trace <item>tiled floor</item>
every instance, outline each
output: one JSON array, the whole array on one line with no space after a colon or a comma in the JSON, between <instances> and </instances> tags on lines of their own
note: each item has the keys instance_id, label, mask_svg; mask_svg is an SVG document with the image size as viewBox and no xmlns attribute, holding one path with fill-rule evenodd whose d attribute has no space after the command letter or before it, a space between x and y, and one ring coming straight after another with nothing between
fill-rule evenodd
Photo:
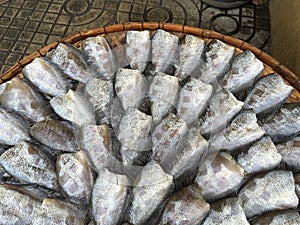
<instances>
[{"instance_id":1,"label":"tiled floor","mask_svg":"<svg viewBox=\"0 0 300 225\"><path fill-rule=\"evenodd\" d=\"M34 51L56 40L81 30L85 30L111 24L132 21L160 21L176 23L192 26L215 30L219 32L237 37L255 45L267 52L269 51L270 33L270 23L269 12L267 6L256 6L250 3L242 7L226 10L222 10L208 6L199 0L119 0L115 1L109 0L38 0L0 0L0 75L20 59Z\"/></svg>"}]
</instances>

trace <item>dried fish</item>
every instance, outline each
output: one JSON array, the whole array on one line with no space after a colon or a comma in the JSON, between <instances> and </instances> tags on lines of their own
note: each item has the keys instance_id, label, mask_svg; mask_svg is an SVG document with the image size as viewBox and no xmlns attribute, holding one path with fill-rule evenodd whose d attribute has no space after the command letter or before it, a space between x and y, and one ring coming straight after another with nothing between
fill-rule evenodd
<instances>
[{"instance_id":1,"label":"dried fish","mask_svg":"<svg viewBox=\"0 0 300 225\"><path fill-rule=\"evenodd\" d=\"M107 169L102 169L99 173L93 189L92 200L92 212L96 225L104 225L108 224L113 225L120 224L123 218L128 203L129 181L128 177L124 175L118 174L112 172Z\"/></svg>"},{"instance_id":2,"label":"dried fish","mask_svg":"<svg viewBox=\"0 0 300 225\"><path fill-rule=\"evenodd\" d=\"M55 171L54 161L45 153L33 146L25 142L22 142L17 144L13 147L9 149L0 156L0 162L1 164L7 172L19 180L27 183L36 184L46 187L53 190L57 189L57 177Z\"/></svg>"},{"instance_id":3,"label":"dried fish","mask_svg":"<svg viewBox=\"0 0 300 225\"><path fill-rule=\"evenodd\" d=\"M88 65L83 56L83 53L72 45L61 43L54 49L47 54L47 58L50 60L60 68L61 68L64 73L68 76L74 80L84 83L86 83L89 79L93 78L93 74L89 71L89 69Z\"/></svg>"},{"instance_id":4,"label":"dried fish","mask_svg":"<svg viewBox=\"0 0 300 225\"><path fill-rule=\"evenodd\" d=\"M94 111L92 106L88 101L88 100L79 94L71 90L69 90L65 95L60 97L58 96L55 97L50 100L50 104L54 110L60 117L69 121L75 124L76 125L80 126L83 124L96 124Z\"/></svg>"},{"instance_id":5,"label":"dried fish","mask_svg":"<svg viewBox=\"0 0 300 225\"><path fill-rule=\"evenodd\" d=\"M84 94L88 99L95 109L96 119L100 124L103 123L109 123L111 119L110 118L112 111L112 106L113 102L114 92L113 82L110 80L94 79L90 79L87 83L84 88Z\"/></svg>"},{"instance_id":6,"label":"dried fish","mask_svg":"<svg viewBox=\"0 0 300 225\"><path fill-rule=\"evenodd\" d=\"M92 191L94 184L94 179L90 163L88 157L84 151L79 151L76 153L65 153L58 156L56 161L57 179L60 186L65 194L71 202L79 204L88 205L91 197Z\"/></svg>"},{"instance_id":7,"label":"dried fish","mask_svg":"<svg viewBox=\"0 0 300 225\"><path fill-rule=\"evenodd\" d=\"M264 171L270 170L275 168L280 164L282 157L277 151L276 147L275 146L270 137L267 136L262 138L251 146L247 151L242 153L238 156L237 161L245 170L247 174L251 174Z\"/></svg>"},{"instance_id":8,"label":"dried fish","mask_svg":"<svg viewBox=\"0 0 300 225\"><path fill-rule=\"evenodd\" d=\"M67 92L70 87L70 83L64 78L62 72L55 66L45 58L35 58L32 62L25 66L23 70L22 71L26 79L27 79L33 83L42 92L51 96L59 96L63 95Z\"/></svg>"},{"instance_id":9,"label":"dried fish","mask_svg":"<svg viewBox=\"0 0 300 225\"><path fill-rule=\"evenodd\" d=\"M168 73L173 65L175 65L176 61L177 54L178 40L179 42L178 37L170 33L163 30L158 29L155 33L152 40L152 63L154 68L154 73L159 72Z\"/></svg>"},{"instance_id":10,"label":"dried fish","mask_svg":"<svg viewBox=\"0 0 300 225\"><path fill-rule=\"evenodd\" d=\"M38 225L42 224L55 225L63 225L68 224L77 225L81 225L85 224L86 216L86 212L80 210L76 207L73 205L63 201L57 199L53 199L48 198L44 199L41 206L38 210L36 214L37 214L33 219L31 225Z\"/></svg>"},{"instance_id":11,"label":"dried fish","mask_svg":"<svg viewBox=\"0 0 300 225\"><path fill-rule=\"evenodd\" d=\"M251 224L256 225L295 225L300 224L300 216L298 211L294 210L284 210L286 211L281 211L268 213L258 217L259 218L255 218L251 223Z\"/></svg>"},{"instance_id":12,"label":"dried fish","mask_svg":"<svg viewBox=\"0 0 300 225\"><path fill-rule=\"evenodd\" d=\"M18 224L27 225L31 224L33 219L36 215L39 208L41 204L41 202L29 195L19 187L11 185L6 185L0 184L0 194L1 198L0 205L0 218L1 224Z\"/></svg>"},{"instance_id":13,"label":"dried fish","mask_svg":"<svg viewBox=\"0 0 300 225\"><path fill-rule=\"evenodd\" d=\"M218 40L214 40L208 45L208 49L205 53L205 62L202 67L203 67L200 71L199 75L199 79L205 83L209 83L213 84L222 79L225 74L229 69L231 65L231 60L234 55L234 47L233 47L222 42Z\"/></svg>"},{"instance_id":14,"label":"dried fish","mask_svg":"<svg viewBox=\"0 0 300 225\"><path fill-rule=\"evenodd\" d=\"M205 44L204 40L193 35L188 35L188 34L184 36L184 41L180 44L179 49L179 58L176 64L176 68L175 75L181 81L185 79L189 76L192 76L199 72L201 66L203 62L201 59L204 50Z\"/></svg>"},{"instance_id":15,"label":"dried fish","mask_svg":"<svg viewBox=\"0 0 300 225\"><path fill-rule=\"evenodd\" d=\"M250 110L245 110L236 116L229 126L219 133L214 137L210 141L210 151L226 150L233 151L240 148L252 143L257 140L261 138L266 132L258 125L256 116L254 112Z\"/></svg>"},{"instance_id":16,"label":"dried fish","mask_svg":"<svg viewBox=\"0 0 300 225\"><path fill-rule=\"evenodd\" d=\"M22 141L30 141L31 139L29 135L28 130L21 120L13 115L5 111L4 109L0 108L0 130L1 128L0 137L0 142L1 144L10 145L14 145Z\"/></svg>"},{"instance_id":17,"label":"dried fish","mask_svg":"<svg viewBox=\"0 0 300 225\"><path fill-rule=\"evenodd\" d=\"M282 161L288 169L293 171L298 172L300 171L300 136L298 136L294 138L284 143L283 143L276 145L276 147L278 151L282 156Z\"/></svg>"},{"instance_id":18,"label":"dried fish","mask_svg":"<svg viewBox=\"0 0 300 225\"><path fill-rule=\"evenodd\" d=\"M213 154L204 159L199 168L197 176L195 180L196 184L200 187L204 199L210 202L224 197L236 191L240 186L243 179L245 175L244 169L234 160L230 154L223 152L216 154L218 155Z\"/></svg>"},{"instance_id":19,"label":"dried fish","mask_svg":"<svg viewBox=\"0 0 300 225\"><path fill-rule=\"evenodd\" d=\"M126 56L127 60L129 63L131 68L140 70L142 72L144 71L150 58L151 48L150 33L148 30L140 31L135 31L131 30L126 32Z\"/></svg>"},{"instance_id":20,"label":"dried fish","mask_svg":"<svg viewBox=\"0 0 300 225\"><path fill-rule=\"evenodd\" d=\"M263 70L264 66L262 62L256 58L254 54L251 51L247 50L241 53L235 57L234 58L230 69L226 74L222 83L222 87L228 90L234 94L236 94L252 86L256 80Z\"/></svg>"},{"instance_id":21,"label":"dried fish","mask_svg":"<svg viewBox=\"0 0 300 225\"><path fill-rule=\"evenodd\" d=\"M223 225L250 225L250 224L247 220L245 214L241 205L241 201L236 197L230 197L232 198L228 198L220 200L216 202L211 205L211 210L203 225L216 225L214 224Z\"/></svg>"},{"instance_id":22,"label":"dried fish","mask_svg":"<svg viewBox=\"0 0 300 225\"><path fill-rule=\"evenodd\" d=\"M122 103L118 97L115 97L113 101L111 117L111 125L114 130L117 130L119 126L119 124L125 111L122 105Z\"/></svg>"},{"instance_id":23,"label":"dried fish","mask_svg":"<svg viewBox=\"0 0 300 225\"><path fill-rule=\"evenodd\" d=\"M102 77L106 79L111 79L115 71L116 73L116 67L115 60L113 52L110 48L110 47L105 38L105 37L101 36L97 36L95 37L90 37L85 39L82 43L82 48L83 52L88 56L87 61L89 64L90 69L95 72L97 77Z\"/></svg>"},{"instance_id":24,"label":"dried fish","mask_svg":"<svg viewBox=\"0 0 300 225\"><path fill-rule=\"evenodd\" d=\"M77 146L75 137L72 130L65 124L58 120L50 119L36 123L32 126L30 130L30 134L37 140L41 143L47 146L52 149L53 153L57 154L58 153L62 151L63 152L74 152L78 151L78 147Z\"/></svg>"},{"instance_id":25,"label":"dried fish","mask_svg":"<svg viewBox=\"0 0 300 225\"><path fill-rule=\"evenodd\" d=\"M129 107L138 107L141 102L141 100L145 98L148 90L148 86L146 78L145 78L139 70L126 69L120 68L116 76L115 86L115 90L117 95L121 101L124 109L125 110Z\"/></svg>"},{"instance_id":26,"label":"dried fish","mask_svg":"<svg viewBox=\"0 0 300 225\"><path fill-rule=\"evenodd\" d=\"M188 225L192 225L201 223L208 213L210 209L210 205L203 199L200 189L195 185L191 185L186 187L172 195L167 202L162 214L162 215L158 224L160 225L167 224L181 225L183 224Z\"/></svg>"},{"instance_id":27,"label":"dried fish","mask_svg":"<svg viewBox=\"0 0 300 225\"><path fill-rule=\"evenodd\" d=\"M292 172L288 171L280 170L276 170L270 172L266 174L261 174L255 177L248 181L244 187L240 190L238 194L240 198L247 218L251 218L252 217L272 210L285 209L296 208L299 200L296 195L295 191L295 187L294 180Z\"/></svg>"},{"instance_id":28,"label":"dried fish","mask_svg":"<svg viewBox=\"0 0 300 225\"><path fill-rule=\"evenodd\" d=\"M276 143L283 142L300 134L300 104L298 103L287 103L289 104L285 104L275 116L271 116L265 121L264 121L262 125L266 132L272 139L274 143Z\"/></svg>"},{"instance_id":29,"label":"dried fish","mask_svg":"<svg viewBox=\"0 0 300 225\"><path fill-rule=\"evenodd\" d=\"M213 91L213 87L209 84L205 84L199 80L195 78L191 78L183 87L180 91L179 96L179 98L177 106L177 115L183 119L184 119L186 123L190 126L198 120L200 115L204 112L208 104Z\"/></svg>"},{"instance_id":30,"label":"dried fish","mask_svg":"<svg viewBox=\"0 0 300 225\"><path fill-rule=\"evenodd\" d=\"M170 190L172 186L173 180L172 176L166 174L160 166L154 161L150 161L141 171L139 175L136 178L133 183L132 196L131 206L129 210L129 222L136 225L144 224L150 217L153 213L162 203L166 199L169 194Z\"/></svg>"},{"instance_id":31,"label":"dried fish","mask_svg":"<svg viewBox=\"0 0 300 225\"><path fill-rule=\"evenodd\" d=\"M47 102L39 95L26 83L19 78L15 77L9 81L4 83L0 85L0 103L6 108L20 114L26 118L30 119L31 121L36 122L46 119L50 115L45 106Z\"/></svg>"},{"instance_id":32,"label":"dried fish","mask_svg":"<svg viewBox=\"0 0 300 225\"><path fill-rule=\"evenodd\" d=\"M222 90L213 95L210 101L207 109L207 113L200 119L203 121L200 126L200 133L206 137L212 136L218 132L224 129L228 124L241 110L243 106L243 102L237 100L234 95L225 89Z\"/></svg>"},{"instance_id":33,"label":"dried fish","mask_svg":"<svg viewBox=\"0 0 300 225\"><path fill-rule=\"evenodd\" d=\"M245 101L244 109L252 109L257 114L268 114L279 108L283 103L291 94L293 88L285 83L281 76L277 74L273 74L262 78L256 83L253 89L247 97Z\"/></svg>"}]
</instances>

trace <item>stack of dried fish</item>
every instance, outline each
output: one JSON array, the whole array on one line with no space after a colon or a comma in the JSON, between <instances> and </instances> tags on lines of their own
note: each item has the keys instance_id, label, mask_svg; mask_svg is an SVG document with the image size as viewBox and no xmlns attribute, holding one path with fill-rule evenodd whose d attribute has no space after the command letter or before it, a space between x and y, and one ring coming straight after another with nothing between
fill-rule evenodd
<instances>
[{"instance_id":1,"label":"stack of dried fish","mask_svg":"<svg viewBox=\"0 0 300 225\"><path fill-rule=\"evenodd\" d=\"M14 78L0 86L0 184L0 224L129 224L133 225L150 224L223 224L300 224L300 217L297 210L300 194L300 140L300 103L286 103L293 89L278 75L274 74L258 79L265 66L249 50L236 55L234 48L218 40L207 43L198 37L186 35L180 39L174 34L158 29L153 35L148 31L127 31L124 55L116 54L104 37L90 37L83 41L81 50L67 44L61 44L44 57L35 59L23 69L24 78ZM124 68L117 62L128 62Z\"/></svg>"}]
</instances>

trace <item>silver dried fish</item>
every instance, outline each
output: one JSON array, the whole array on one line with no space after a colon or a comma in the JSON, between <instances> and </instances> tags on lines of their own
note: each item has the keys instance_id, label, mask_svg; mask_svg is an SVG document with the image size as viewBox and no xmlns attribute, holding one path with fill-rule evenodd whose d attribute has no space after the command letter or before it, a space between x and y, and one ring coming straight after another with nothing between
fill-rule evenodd
<instances>
[{"instance_id":1,"label":"silver dried fish","mask_svg":"<svg viewBox=\"0 0 300 225\"><path fill-rule=\"evenodd\" d=\"M217 81L221 80L225 74L229 69L231 65L231 60L234 55L234 47L233 47L222 42L218 40L214 40L208 45L208 49L205 53L205 62L202 67L203 67L200 71L199 75L199 79L205 83L214 83Z\"/></svg>"},{"instance_id":2,"label":"silver dried fish","mask_svg":"<svg viewBox=\"0 0 300 225\"><path fill-rule=\"evenodd\" d=\"M165 73L169 71L171 66L176 64L176 60L177 54L178 40L179 42L178 37L170 33L163 30L158 29L155 33L152 40L152 62L154 69L154 73L159 72L163 72Z\"/></svg>"},{"instance_id":3,"label":"silver dried fish","mask_svg":"<svg viewBox=\"0 0 300 225\"><path fill-rule=\"evenodd\" d=\"M161 225L165 224L174 225L183 225L181 224L190 225L200 224L209 212L210 206L202 197L200 189L195 185L190 185L175 193L169 198L164 208L162 215L158 224Z\"/></svg>"},{"instance_id":4,"label":"silver dried fish","mask_svg":"<svg viewBox=\"0 0 300 225\"><path fill-rule=\"evenodd\" d=\"M265 131L258 125L256 116L254 112L250 110L246 110L238 114L230 124L230 125L210 140L210 151L226 150L233 151L239 148L241 148L249 144L250 144L259 139L265 134Z\"/></svg>"},{"instance_id":5,"label":"silver dried fish","mask_svg":"<svg viewBox=\"0 0 300 225\"><path fill-rule=\"evenodd\" d=\"M282 77L277 74L273 74L262 78L256 83L253 89L247 97L245 101L244 109L252 109L257 114L267 114L271 113L280 107L286 99L288 99L291 94L293 88L285 83Z\"/></svg>"},{"instance_id":6,"label":"silver dried fish","mask_svg":"<svg viewBox=\"0 0 300 225\"><path fill-rule=\"evenodd\" d=\"M79 204L88 205L91 198L92 191L94 184L94 179L93 174L89 160L85 152L83 151L79 151L76 153L65 153L58 156L56 162L57 179L60 186L70 201Z\"/></svg>"},{"instance_id":7,"label":"silver dried fish","mask_svg":"<svg viewBox=\"0 0 300 225\"><path fill-rule=\"evenodd\" d=\"M200 115L204 112L207 106L212 95L213 89L212 85L206 84L195 78L191 78L183 87L180 91L179 96L179 98L177 106L177 115L183 119L184 119L186 123L190 126L198 120Z\"/></svg>"},{"instance_id":8,"label":"silver dried fish","mask_svg":"<svg viewBox=\"0 0 300 225\"><path fill-rule=\"evenodd\" d=\"M207 137L211 136L225 128L228 124L241 110L244 104L243 102L237 100L233 94L223 88L222 90L213 95L210 101L208 106L207 113L200 119L203 121L200 126L200 130L201 134Z\"/></svg>"},{"instance_id":9,"label":"silver dried fish","mask_svg":"<svg viewBox=\"0 0 300 225\"><path fill-rule=\"evenodd\" d=\"M230 154L223 152L216 154L218 155L213 154L204 159L199 168L197 176L195 182L200 188L203 196L205 200L209 201L213 201L224 197L236 191L240 186L243 179L245 175L244 169L234 160Z\"/></svg>"},{"instance_id":10,"label":"silver dried fish","mask_svg":"<svg viewBox=\"0 0 300 225\"><path fill-rule=\"evenodd\" d=\"M264 121L262 125L266 132L272 139L274 143L276 143L283 142L300 134L300 104L298 103L287 103L289 104L285 104L275 116L271 115L266 121Z\"/></svg>"},{"instance_id":11,"label":"silver dried fish","mask_svg":"<svg viewBox=\"0 0 300 225\"><path fill-rule=\"evenodd\" d=\"M230 197L232 198L228 198L220 200L212 204L210 212L203 225L214 225L218 224L219 225L250 225L250 224L247 220L245 214L241 205L241 201L236 197Z\"/></svg>"},{"instance_id":12,"label":"silver dried fish","mask_svg":"<svg viewBox=\"0 0 300 225\"><path fill-rule=\"evenodd\" d=\"M30 119L31 121L36 122L46 119L50 114L47 110L45 106L47 102L38 94L26 83L20 79L14 76L14 78L0 85L0 103L6 108L20 114L26 118Z\"/></svg>"},{"instance_id":13,"label":"silver dried fish","mask_svg":"<svg viewBox=\"0 0 300 225\"><path fill-rule=\"evenodd\" d=\"M29 135L28 129L26 127L22 122L22 121L15 117L14 115L7 112L4 109L0 108L0 130L1 128L0 137L0 142L1 144L10 145L14 145L20 142L25 141L30 141L31 139Z\"/></svg>"},{"instance_id":14,"label":"silver dried fish","mask_svg":"<svg viewBox=\"0 0 300 225\"><path fill-rule=\"evenodd\" d=\"M299 200L296 195L295 191L295 187L294 180L292 172L288 171L280 170L276 170L270 172L266 174L261 174L255 177L248 181L244 187L240 190L238 194L240 198L247 218L251 218L252 217L272 210L285 209L296 208L298 204Z\"/></svg>"},{"instance_id":15,"label":"silver dried fish","mask_svg":"<svg viewBox=\"0 0 300 225\"><path fill-rule=\"evenodd\" d=\"M59 95L55 97L50 100L50 104L51 106L54 110L60 117L69 121L75 124L76 125L80 126L83 124L96 124L95 118L95 114L92 106L88 101L88 100L76 92L75 92L70 89L66 94L60 97Z\"/></svg>"},{"instance_id":16,"label":"silver dried fish","mask_svg":"<svg viewBox=\"0 0 300 225\"><path fill-rule=\"evenodd\" d=\"M135 31L131 30L126 32L126 57L129 64L132 69L137 69L143 72L145 69L150 58L151 48L150 33L148 30L140 31Z\"/></svg>"},{"instance_id":17,"label":"silver dried fish","mask_svg":"<svg viewBox=\"0 0 300 225\"><path fill-rule=\"evenodd\" d=\"M94 37L90 37L85 39L82 43L82 48L83 52L88 56L87 61L89 64L90 69L95 72L97 77L103 77L107 79L111 79L114 72L116 72L115 60L113 52L110 48L110 47L105 38L105 37L101 36L98 36Z\"/></svg>"},{"instance_id":18,"label":"silver dried fish","mask_svg":"<svg viewBox=\"0 0 300 225\"><path fill-rule=\"evenodd\" d=\"M30 130L30 134L37 140L41 143L47 146L52 149L54 153L59 153L60 151L65 152L74 152L78 151L78 147L77 146L75 137L72 130L66 125L60 121L52 119L47 120L36 123L32 126Z\"/></svg>"},{"instance_id":19,"label":"silver dried fish","mask_svg":"<svg viewBox=\"0 0 300 225\"><path fill-rule=\"evenodd\" d=\"M247 174L251 174L264 171L270 170L275 168L280 164L282 157L278 152L275 146L270 137L267 136L262 138L258 141L253 144L247 151L242 153L238 156L237 161L244 169L247 173Z\"/></svg>"},{"instance_id":20,"label":"silver dried fish","mask_svg":"<svg viewBox=\"0 0 300 225\"><path fill-rule=\"evenodd\" d=\"M70 83L64 78L62 72L46 59L44 58L35 58L32 62L25 66L22 72L24 74L25 78L32 82L35 86L39 88L40 91L51 96L59 96L63 95L67 92L70 87Z\"/></svg>"},{"instance_id":21,"label":"silver dried fish","mask_svg":"<svg viewBox=\"0 0 300 225\"><path fill-rule=\"evenodd\" d=\"M150 161L141 171L134 181L133 183L132 196L131 206L129 210L129 222L136 225L144 224L150 217L157 208L161 205L168 195L172 186L173 182L173 177L165 173L161 167L154 161Z\"/></svg>"},{"instance_id":22,"label":"silver dried fish","mask_svg":"<svg viewBox=\"0 0 300 225\"><path fill-rule=\"evenodd\" d=\"M300 224L300 216L298 211L296 210L283 210L285 211L272 212L265 214L256 218L252 221L251 222L252 225L296 225Z\"/></svg>"},{"instance_id":23,"label":"silver dried fish","mask_svg":"<svg viewBox=\"0 0 300 225\"><path fill-rule=\"evenodd\" d=\"M126 69L120 68L116 76L115 86L115 90L117 95L121 101L124 109L125 110L129 107L138 107L141 101L141 100L145 98L148 90L148 86L146 78L145 78L139 70Z\"/></svg>"},{"instance_id":24,"label":"silver dried fish","mask_svg":"<svg viewBox=\"0 0 300 225\"><path fill-rule=\"evenodd\" d=\"M125 112L123 108L122 103L118 97L115 97L113 101L111 117L111 125L114 130L117 130L120 122L124 113Z\"/></svg>"},{"instance_id":25,"label":"silver dried fish","mask_svg":"<svg viewBox=\"0 0 300 225\"><path fill-rule=\"evenodd\" d=\"M55 171L54 161L50 159L49 155L48 155L35 147L25 142L22 142L17 144L13 147L9 149L0 156L0 162L1 164L7 172L19 180L27 183L36 184L46 187L53 190L57 189L57 177Z\"/></svg>"},{"instance_id":26,"label":"silver dried fish","mask_svg":"<svg viewBox=\"0 0 300 225\"><path fill-rule=\"evenodd\" d=\"M83 56L83 53L72 45L68 44L60 43L56 48L48 53L47 54L47 58L48 58L61 69L66 75L75 80L80 82L85 83L90 79L93 78L93 74L89 71L89 67Z\"/></svg>"},{"instance_id":27,"label":"silver dried fish","mask_svg":"<svg viewBox=\"0 0 300 225\"><path fill-rule=\"evenodd\" d=\"M194 75L200 70L200 66L201 66L203 62L201 58L202 54L204 50L205 44L204 40L197 37L193 35L187 35L189 34L185 35L183 43L180 44L179 49L179 58L176 64L175 76L177 76L180 81L183 80L189 76L193 76Z\"/></svg>"},{"instance_id":28,"label":"silver dried fish","mask_svg":"<svg viewBox=\"0 0 300 225\"><path fill-rule=\"evenodd\" d=\"M124 217L124 213L127 207L128 202L128 198L129 180L127 176L111 172L107 169L102 169L99 173L93 189L92 198L92 212L96 225L116 225L120 223Z\"/></svg>"},{"instance_id":29,"label":"silver dried fish","mask_svg":"<svg viewBox=\"0 0 300 225\"><path fill-rule=\"evenodd\" d=\"M230 69L226 74L222 83L222 87L226 89L235 94L244 90L252 86L256 80L263 70L264 66L262 62L256 58L254 54L251 51L247 50L241 53L235 57L234 58Z\"/></svg>"}]
</instances>

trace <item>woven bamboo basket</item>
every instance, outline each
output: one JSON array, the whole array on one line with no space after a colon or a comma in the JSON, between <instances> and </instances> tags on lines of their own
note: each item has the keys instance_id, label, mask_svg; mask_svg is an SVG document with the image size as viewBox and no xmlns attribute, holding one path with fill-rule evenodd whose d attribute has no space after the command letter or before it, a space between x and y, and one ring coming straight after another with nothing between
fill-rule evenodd
<instances>
[{"instance_id":1,"label":"woven bamboo basket","mask_svg":"<svg viewBox=\"0 0 300 225\"><path fill-rule=\"evenodd\" d=\"M186 34L191 34L203 38L207 43L214 39L220 40L236 48L236 54L237 54L245 50L251 50L256 56L259 59L264 63L265 68L261 76L276 72L286 80L294 89L293 93L288 101L293 102L300 102L300 77L298 77L291 71L274 58L254 46L236 38L228 36L209 30L176 24L167 23L145 22L129 22L131 23L126 23L107 26L90 30L81 31L65 38L56 41L36 51L19 61L3 74L0 77L0 84L16 76L22 77L22 70L24 66L28 64L37 57L45 56L50 51L56 48L59 43L68 43L78 47L80 46L83 40L89 37L100 35L104 36L110 44L112 48L120 46L125 44L126 31L131 30L148 30L153 32L159 28L177 35L180 37Z\"/></svg>"}]
</instances>

